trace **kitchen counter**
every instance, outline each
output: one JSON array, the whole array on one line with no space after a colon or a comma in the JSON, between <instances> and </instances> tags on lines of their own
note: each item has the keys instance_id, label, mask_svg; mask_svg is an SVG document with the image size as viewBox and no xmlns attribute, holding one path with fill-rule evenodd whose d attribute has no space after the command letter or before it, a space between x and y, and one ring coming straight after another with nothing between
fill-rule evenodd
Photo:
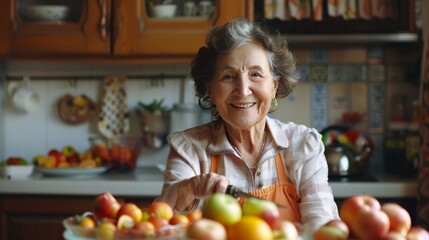
<instances>
[{"instance_id":1,"label":"kitchen counter","mask_svg":"<svg viewBox=\"0 0 429 240\"><path fill-rule=\"evenodd\" d=\"M114 195L123 196L148 197L159 196L163 183L163 178L161 166L143 166L130 173L106 173L95 175L70 177L46 176L36 172L27 179L0 179L0 194L20 194L43 195L87 195L92 196L97 195L103 192L110 192ZM417 193L417 179L405 179L389 176L378 176L378 181L340 182L330 182L335 198L345 198L357 194L365 193L378 198L403 198L416 197Z\"/></svg>"}]
</instances>

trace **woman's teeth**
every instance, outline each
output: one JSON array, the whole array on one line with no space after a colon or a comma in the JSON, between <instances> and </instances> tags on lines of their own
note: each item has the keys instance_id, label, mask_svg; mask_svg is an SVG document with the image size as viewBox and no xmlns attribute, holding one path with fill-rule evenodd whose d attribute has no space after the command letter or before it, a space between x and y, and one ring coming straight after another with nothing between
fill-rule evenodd
<instances>
[{"instance_id":1,"label":"woman's teeth","mask_svg":"<svg viewBox=\"0 0 429 240\"><path fill-rule=\"evenodd\" d=\"M254 105L256 104L254 103L247 103L245 104L231 104L235 107L240 108L249 108L253 106Z\"/></svg>"}]
</instances>

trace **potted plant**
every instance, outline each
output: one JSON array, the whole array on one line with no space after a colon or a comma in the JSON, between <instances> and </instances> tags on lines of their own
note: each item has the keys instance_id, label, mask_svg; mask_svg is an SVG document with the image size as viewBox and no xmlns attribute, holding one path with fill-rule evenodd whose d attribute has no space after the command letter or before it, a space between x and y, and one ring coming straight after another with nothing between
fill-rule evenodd
<instances>
[{"instance_id":1,"label":"potted plant","mask_svg":"<svg viewBox=\"0 0 429 240\"><path fill-rule=\"evenodd\" d=\"M165 145L167 136L169 131L169 127L171 108L167 107L164 103L164 99L158 100L154 99L151 103L147 103L139 102L138 105L137 112L140 117L140 121L141 129L145 146L152 148L160 148Z\"/></svg>"}]
</instances>

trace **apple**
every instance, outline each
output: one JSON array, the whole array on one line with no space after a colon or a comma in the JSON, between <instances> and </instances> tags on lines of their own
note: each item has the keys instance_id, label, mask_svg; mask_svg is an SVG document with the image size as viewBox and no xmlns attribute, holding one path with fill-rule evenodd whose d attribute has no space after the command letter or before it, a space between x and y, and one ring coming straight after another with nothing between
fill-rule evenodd
<instances>
[{"instance_id":1,"label":"apple","mask_svg":"<svg viewBox=\"0 0 429 240\"><path fill-rule=\"evenodd\" d=\"M65 155L61 152L56 149L52 149L48 152L48 156L54 156L56 160L56 166L58 166L68 161L67 160L67 159Z\"/></svg>"},{"instance_id":2,"label":"apple","mask_svg":"<svg viewBox=\"0 0 429 240\"><path fill-rule=\"evenodd\" d=\"M154 225L156 231L158 231L162 228L170 225L168 220L160 216L152 216L147 220Z\"/></svg>"},{"instance_id":3,"label":"apple","mask_svg":"<svg viewBox=\"0 0 429 240\"><path fill-rule=\"evenodd\" d=\"M423 227L417 226L412 226L406 236L406 239L409 240L428 240L429 238L429 232L425 229Z\"/></svg>"},{"instance_id":4,"label":"apple","mask_svg":"<svg viewBox=\"0 0 429 240\"><path fill-rule=\"evenodd\" d=\"M327 226L331 226L335 227L339 229L344 233L346 237L345 239L348 239L350 234L350 231L348 225L343 221L339 219L334 219L329 221L325 224L323 225Z\"/></svg>"},{"instance_id":5,"label":"apple","mask_svg":"<svg viewBox=\"0 0 429 240\"><path fill-rule=\"evenodd\" d=\"M112 196L110 192L104 192L104 193L96 197L95 202L94 214L100 219L103 218L109 218L116 219L116 216L118 212L121 207L121 204Z\"/></svg>"},{"instance_id":6,"label":"apple","mask_svg":"<svg viewBox=\"0 0 429 240\"><path fill-rule=\"evenodd\" d=\"M227 237L227 233L225 227L220 223L216 221L209 219L202 218L196 220L191 223L187 230L187 236L189 239L198 240L225 240Z\"/></svg>"},{"instance_id":7,"label":"apple","mask_svg":"<svg viewBox=\"0 0 429 240\"><path fill-rule=\"evenodd\" d=\"M223 226L228 227L232 225L240 220L242 216L242 210L240 205L235 198L231 196L224 193L214 193L207 198L204 202L202 206L202 217L217 221L223 225Z\"/></svg>"},{"instance_id":8,"label":"apple","mask_svg":"<svg viewBox=\"0 0 429 240\"><path fill-rule=\"evenodd\" d=\"M389 218L387 214L380 210L364 211L359 212L356 216L356 220L351 223L350 228L352 232L357 236L363 239L378 239L384 237L389 231L390 224L389 222Z\"/></svg>"},{"instance_id":9,"label":"apple","mask_svg":"<svg viewBox=\"0 0 429 240\"><path fill-rule=\"evenodd\" d=\"M313 234L313 236L314 240L347 240L348 238L346 234L339 228L335 226L329 225L323 225L323 226L316 230Z\"/></svg>"},{"instance_id":10,"label":"apple","mask_svg":"<svg viewBox=\"0 0 429 240\"><path fill-rule=\"evenodd\" d=\"M151 217L155 216L159 216L167 220L168 221L173 217L174 213L173 209L168 203L164 202L155 202L148 206L148 207L146 210L146 211Z\"/></svg>"},{"instance_id":11,"label":"apple","mask_svg":"<svg viewBox=\"0 0 429 240\"><path fill-rule=\"evenodd\" d=\"M350 232L359 237L363 239L375 239L384 237L388 233L389 229L389 218L385 212L381 211L381 206L378 200L371 196L364 194L359 194L361 195L356 195L349 198L344 201L341 207L340 212L341 219L347 224L350 229Z\"/></svg>"},{"instance_id":12,"label":"apple","mask_svg":"<svg viewBox=\"0 0 429 240\"><path fill-rule=\"evenodd\" d=\"M249 215L254 216L261 218L266 221L272 230L274 230L278 229L281 218L279 210L277 206L271 201L254 198L250 198L245 202L242 208L242 212L243 216Z\"/></svg>"},{"instance_id":13,"label":"apple","mask_svg":"<svg viewBox=\"0 0 429 240\"><path fill-rule=\"evenodd\" d=\"M273 231L273 233L275 237L275 239L288 239L293 240L298 239L298 235L299 235L297 227L291 221L285 220L281 220L278 225L278 229Z\"/></svg>"},{"instance_id":14,"label":"apple","mask_svg":"<svg viewBox=\"0 0 429 240\"><path fill-rule=\"evenodd\" d=\"M176 225L181 224L185 226L189 224L189 220L186 215L177 213L178 214L176 214L169 220L169 224L172 225Z\"/></svg>"},{"instance_id":15,"label":"apple","mask_svg":"<svg viewBox=\"0 0 429 240\"><path fill-rule=\"evenodd\" d=\"M155 237L156 232L155 227L151 222L147 221L144 221L135 223L132 228L132 232L135 237L146 239L151 239Z\"/></svg>"},{"instance_id":16,"label":"apple","mask_svg":"<svg viewBox=\"0 0 429 240\"><path fill-rule=\"evenodd\" d=\"M378 200L375 198L371 196L363 194L359 194L361 195L355 195L346 199L343 203L340 209L340 216L343 222L344 221L349 227L354 220L358 212L365 210L370 210L368 211L376 210L380 210L381 206Z\"/></svg>"},{"instance_id":17,"label":"apple","mask_svg":"<svg viewBox=\"0 0 429 240\"><path fill-rule=\"evenodd\" d=\"M389 231L392 232L397 232L401 234L402 236L406 236L411 227L412 223L410 214L401 206L399 204L393 203L386 203L381 206L381 210L387 214L389 218L390 222L390 226Z\"/></svg>"},{"instance_id":18,"label":"apple","mask_svg":"<svg viewBox=\"0 0 429 240\"><path fill-rule=\"evenodd\" d=\"M139 222L142 220L143 216L143 210L136 205L136 204L129 202L124 204L123 204L118 211L116 215L117 220L118 219L123 215L127 215L131 217L134 221L135 222Z\"/></svg>"}]
</instances>

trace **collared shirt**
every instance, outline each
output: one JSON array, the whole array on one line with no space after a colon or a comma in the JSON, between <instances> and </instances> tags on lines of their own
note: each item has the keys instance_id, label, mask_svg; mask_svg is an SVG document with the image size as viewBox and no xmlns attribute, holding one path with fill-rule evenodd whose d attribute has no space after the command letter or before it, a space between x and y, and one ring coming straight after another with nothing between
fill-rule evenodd
<instances>
[{"instance_id":1,"label":"collared shirt","mask_svg":"<svg viewBox=\"0 0 429 240\"><path fill-rule=\"evenodd\" d=\"M279 151L283 158L288 180L296 187L297 193L301 200L299 207L301 212L302 222L309 231L313 231L331 219L339 219L338 210L332 194L332 190L328 183L328 169L326 159L324 155L324 146L320 135L315 129L293 123L285 123L267 116L266 121L269 132L268 138L256 171L253 173L245 161L237 153L228 141L222 121L216 121L183 131L171 133L168 138L170 146L170 151L167 162L167 167L164 173L164 186L158 200L167 202L174 206L177 200L179 184L181 180L190 178L200 174L210 172L211 158L214 154L221 155L218 167L218 173L227 177L230 183L246 191L263 188L278 182L275 160L275 154Z\"/></svg>"}]
</instances>

